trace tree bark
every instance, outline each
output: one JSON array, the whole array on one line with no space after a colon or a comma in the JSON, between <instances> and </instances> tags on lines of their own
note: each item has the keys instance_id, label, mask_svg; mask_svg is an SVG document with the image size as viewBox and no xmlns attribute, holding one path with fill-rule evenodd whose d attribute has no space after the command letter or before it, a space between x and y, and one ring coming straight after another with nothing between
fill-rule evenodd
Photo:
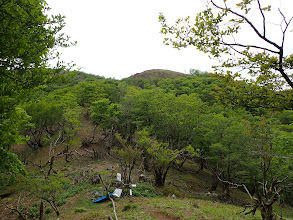
<instances>
[{"instance_id":1,"label":"tree bark","mask_svg":"<svg viewBox=\"0 0 293 220\"><path fill-rule=\"evenodd\" d=\"M213 176L213 180L211 188L211 191L216 191L218 185L220 181L219 181L218 177L214 174Z\"/></svg>"},{"instance_id":2,"label":"tree bark","mask_svg":"<svg viewBox=\"0 0 293 220\"><path fill-rule=\"evenodd\" d=\"M261 210L261 215L263 220L271 220L275 219L275 217L273 211L272 205L263 205L262 209Z\"/></svg>"},{"instance_id":3,"label":"tree bark","mask_svg":"<svg viewBox=\"0 0 293 220\"><path fill-rule=\"evenodd\" d=\"M44 210L43 201L41 201L40 208L40 213L39 220L43 220L44 218Z\"/></svg>"},{"instance_id":4,"label":"tree bark","mask_svg":"<svg viewBox=\"0 0 293 220\"><path fill-rule=\"evenodd\" d=\"M164 185L164 183L162 171L160 168L155 168L154 173L155 171L154 175L155 173L155 185L159 187L165 186Z\"/></svg>"},{"instance_id":5,"label":"tree bark","mask_svg":"<svg viewBox=\"0 0 293 220\"><path fill-rule=\"evenodd\" d=\"M52 156L49 163L49 169L47 175L48 177L50 175L52 170L53 170L53 167L55 156Z\"/></svg>"}]
</instances>

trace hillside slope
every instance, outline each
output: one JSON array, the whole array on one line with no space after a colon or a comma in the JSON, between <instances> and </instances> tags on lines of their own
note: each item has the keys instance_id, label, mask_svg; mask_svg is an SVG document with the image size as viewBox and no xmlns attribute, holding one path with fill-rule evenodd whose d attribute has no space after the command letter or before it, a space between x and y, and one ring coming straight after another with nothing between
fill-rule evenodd
<instances>
[{"instance_id":1,"label":"hillside slope","mask_svg":"<svg viewBox=\"0 0 293 220\"><path fill-rule=\"evenodd\" d=\"M249 201L245 193L235 189L231 192L231 197L227 198L223 194L219 186L217 191L212 192L209 190L212 183L212 174L205 170L198 172L198 165L191 161L187 161L182 168L171 168L166 181L166 186L157 188L153 186L152 173L144 172L144 180L140 178L142 172L139 161L136 165L132 176L133 182L138 186L133 189L134 197L129 197L129 192L126 190L125 196L115 201L118 219L223 219L261 219L259 212L254 216L236 214L244 210L241 206ZM86 148L81 148L80 145L83 139L92 136L93 124L91 120L88 116L87 109L84 109L81 121L82 123L77 134L79 142L72 148L72 152L76 151L78 154L72 153L69 162L65 162L64 157L58 157L55 163L56 172L60 173L64 173L71 182L64 191L61 191L57 196L57 203L60 213L59 219L108 219L108 216L113 216L111 202L107 201L93 205L92 201L106 194L103 186L96 178L97 173L104 173L103 178L107 182L112 179L115 179L116 173L121 172L121 168L118 161L113 154L107 155L107 147L105 143L105 135L100 128L96 134L96 143L90 145ZM6 207L15 207L19 200L20 205L28 215L30 219L36 219L39 215L40 200L32 195L22 192L21 195L16 192L2 200L6 205L0 205L0 218L4 220L7 219L17 219L17 214ZM29 155L26 159L28 171L37 169L33 164L37 164L41 161L45 162L49 154L49 148L43 148L37 152L30 149L26 146L22 144L21 148L17 147L20 158ZM45 204L45 219L56 219L56 215L48 204ZM293 213L289 209L283 210L283 215L289 216L293 217ZM280 207L277 207L275 211L280 212ZM111 186L110 191L115 189ZM96 158L93 152L97 153Z\"/></svg>"},{"instance_id":2,"label":"hillside slope","mask_svg":"<svg viewBox=\"0 0 293 220\"><path fill-rule=\"evenodd\" d=\"M140 73L138 73L128 78L138 79L139 78L150 79L155 78L159 79L172 78L186 77L188 75L186 74L169 70L157 69L153 69L151 70L147 70Z\"/></svg>"}]
</instances>

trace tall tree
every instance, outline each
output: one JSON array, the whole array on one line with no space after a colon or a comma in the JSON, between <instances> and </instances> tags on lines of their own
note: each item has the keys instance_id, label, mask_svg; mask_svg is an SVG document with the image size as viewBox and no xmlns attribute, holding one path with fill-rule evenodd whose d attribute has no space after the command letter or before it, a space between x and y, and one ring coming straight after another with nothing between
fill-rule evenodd
<instances>
[{"instance_id":1,"label":"tall tree","mask_svg":"<svg viewBox=\"0 0 293 220\"><path fill-rule=\"evenodd\" d=\"M62 29L65 24L63 16L59 15L48 16L49 7L44 0L36 0L32 1L26 0L2 0L0 3L0 18L1 22L0 31L0 84L1 88L0 107L0 131L1 135L0 140L0 146L1 150L0 157L8 158L10 154L7 150L11 144L19 143L20 138L19 133L19 129L21 125L26 119L25 112L17 110L17 106L24 96L37 87L65 75L64 73L65 65L59 59L55 68L48 68L48 61L58 57L56 50L57 47L66 47L71 45L69 38L62 33ZM20 172L19 166L13 166L20 163L17 159L17 157L10 157L0 164L1 175L3 170L13 169L15 175L17 172L17 168ZM15 126L9 126L14 122Z\"/></svg>"},{"instance_id":2,"label":"tall tree","mask_svg":"<svg viewBox=\"0 0 293 220\"><path fill-rule=\"evenodd\" d=\"M221 77L224 81L229 82L230 87L226 90L231 96L240 91L241 95L235 97L242 99L243 94L249 97L244 104L248 105L253 104L253 108L256 104L264 106L279 107L281 101L281 108L293 109L291 104L293 86L291 68L292 70L293 58L292 54L285 54L285 40L293 17L287 18L280 9L273 10L272 6L260 0L239 0L235 1L223 0L208 0L206 9L196 15L195 20L191 21L190 17L183 19L179 19L174 26L168 26L166 19L162 13L159 17L162 27L161 33L172 36L165 39L164 43L179 49L191 45L215 58L217 58L221 61L219 65L215 67L216 75ZM252 78L248 80L246 79L244 84L238 82L243 72L251 74ZM279 21L279 29L274 28L271 24L270 18ZM254 94L258 97L264 97L256 103L254 101ZM270 102L275 99L271 97L276 97L278 101ZM275 40L276 33L279 40ZM273 14L278 10L278 15ZM247 90L247 83L249 87ZM283 92L279 91L287 90Z\"/></svg>"},{"instance_id":3,"label":"tall tree","mask_svg":"<svg viewBox=\"0 0 293 220\"><path fill-rule=\"evenodd\" d=\"M250 142L251 148L248 152L251 156L257 158L257 162L256 167L259 172L254 177L254 187L255 195L254 197L250 196L254 203L253 209L249 212L255 213L256 209L260 209L262 217L267 220L271 219L275 219L275 215L273 211L273 205L278 199L285 189L292 189L293 184L292 183L293 178L292 174L292 134L276 130L273 119L260 118L256 118L256 120L251 123L247 121L247 125L250 131Z\"/></svg>"},{"instance_id":4,"label":"tall tree","mask_svg":"<svg viewBox=\"0 0 293 220\"><path fill-rule=\"evenodd\" d=\"M215 191L219 182L218 176L231 182L241 181L242 182L249 182L246 178L251 175L253 168L255 164L252 157L247 157L247 152L249 148L247 130L242 122L242 118L245 116L243 112L239 111L236 113L226 110L227 111L217 114L213 114L210 121L206 124L209 130L205 135L210 144L208 154L208 168L214 173L214 180L211 189ZM223 188L227 196L229 196L230 190L229 184L223 184Z\"/></svg>"},{"instance_id":5,"label":"tall tree","mask_svg":"<svg viewBox=\"0 0 293 220\"><path fill-rule=\"evenodd\" d=\"M154 174L155 180L155 185L160 187L164 186L167 174L171 166L180 156L184 152L186 152L193 156L197 155L194 148L189 145L184 148L180 150L174 149L170 149L170 146L168 146L168 143L158 142L155 138L151 137L147 129L136 132L136 140L138 147L142 150L144 158L150 165Z\"/></svg>"}]
</instances>

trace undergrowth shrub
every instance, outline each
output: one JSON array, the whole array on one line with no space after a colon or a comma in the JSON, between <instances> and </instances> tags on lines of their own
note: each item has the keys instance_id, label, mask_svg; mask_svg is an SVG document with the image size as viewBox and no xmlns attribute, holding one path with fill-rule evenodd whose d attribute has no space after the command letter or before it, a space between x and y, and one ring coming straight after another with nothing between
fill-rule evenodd
<instances>
[{"instance_id":1,"label":"undergrowth shrub","mask_svg":"<svg viewBox=\"0 0 293 220\"><path fill-rule=\"evenodd\" d=\"M128 204L124 206L122 210L123 212L126 211L130 210L131 209L131 205L129 204Z\"/></svg>"},{"instance_id":2,"label":"undergrowth shrub","mask_svg":"<svg viewBox=\"0 0 293 220\"><path fill-rule=\"evenodd\" d=\"M148 185L142 184L138 184L136 188L133 188L133 196L138 197L154 197L158 196L158 195L155 190L154 187Z\"/></svg>"},{"instance_id":3,"label":"undergrowth shrub","mask_svg":"<svg viewBox=\"0 0 293 220\"><path fill-rule=\"evenodd\" d=\"M36 207L34 206L30 208L29 217L30 218L32 219L40 217L39 216L39 209Z\"/></svg>"},{"instance_id":4,"label":"undergrowth shrub","mask_svg":"<svg viewBox=\"0 0 293 220\"><path fill-rule=\"evenodd\" d=\"M87 211L83 208L75 208L74 213L83 213Z\"/></svg>"},{"instance_id":5,"label":"undergrowth shrub","mask_svg":"<svg viewBox=\"0 0 293 220\"><path fill-rule=\"evenodd\" d=\"M52 207L47 207L45 210L45 214L49 214L53 212L53 211Z\"/></svg>"},{"instance_id":6,"label":"undergrowth shrub","mask_svg":"<svg viewBox=\"0 0 293 220\"><path fill-rule=\"evenodd\" d=\"M66 204L67 200L66 199L74 196L80 192L84 190L89 188L91 185L92 184L88 181L82 181L75 185L69 182L64 184L64 190L61 191L56 197L56 205L60 207L61 206L65 204Z\"/></svg>"}]
</instances>

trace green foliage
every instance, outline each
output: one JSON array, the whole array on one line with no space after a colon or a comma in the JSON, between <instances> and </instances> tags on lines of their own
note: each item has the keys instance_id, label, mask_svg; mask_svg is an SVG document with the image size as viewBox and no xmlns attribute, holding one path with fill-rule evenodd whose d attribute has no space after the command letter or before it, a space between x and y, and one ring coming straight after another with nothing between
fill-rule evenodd
<instances>
[{"instance_id":1,"label":"green foliage","mask_svg":"<svg viewBox=\"0 0 293 220\"><path fill-rule=\"evenodd\" d=\"M69 144L70 144L79 125L80 124L79 117L81 113L81 108L77 103L74 95L67 93L59 94L56 92L48 95L44 97L40 97L37 102L33 101L27 104L26 109L28 114L32 116L32 120L33 126L27 129L25 133L29 135L30 139L27 143L33 150L44 145L41 143L51 142L53 138L55 141L62 133L62 140Z\"/></svg>"},{"instance_id":2,"label":"green foliage","mask_svg":"<svg viewBox=\"0 0 293 220\"><path fill-rule=\"evenodd\" d=\"M53 209L51 207L47 207L45 211L45 214L49 214L53 212Z\"/></svg>"},{"instance_id":3,"label":"green foliage","mask_svg":"<svg viewBox=\"0 0 293 220\"><path fill-rule=\"evenodd\" d=\"M123 147L124 148L120 149L112 150L112 151L118 158L120 165L122 169L121 174L122 172L122 181L127 184L131 183L131 178L132 170L133 170L136 163L141 157L142 151L129 145L127 147L126 142L126 141L122 139L122 138L120 135L116 134L116 137L120 142Z\"/></svg>"},{"instance_id":4,"label":"green foliage","mask_svg":"<svg viewBox=\"0 0 293 220\"><path fill-rule=\"evenodd\" d=\"M58 198L59 194L66 188L65 186L71 181L64 177L64 174L52 174L48 176L45 178L44 176L40 176L39 173L35 172L30 172L26 177L22 178L21 182L18 186L19 191L29 192L33 194L35 196L47 202L52 208L55 212L58 217L60 214L56 206L60 206L66 203L66 201Z\"/></svg>"},{"instance_id":5,"label":"green foliage","mask_svg":"<svg viewBox=\"0 0 293 220\"><path fill-rule=\"evenodd\" d=\"M1 4L1 13L0 18L2 22L0 29L0 43L1 47L0 64L0 78L2 95L0 100L1 105L0 112L2 114L12 109L24 97L35 88L46 83L58 80L67 74L60 70L66 69L64 65L60 60L54 70L47 68L49 60L60 56L53 50L57 47L67 47L71 45L68 37L61 32L65 24L64 19L61 15L57 15L47 16L48 8L45 1L40 0L32 1L21 0L17 1L3 1Z\"/></svg>"},{"instance_id":6,"label":"green foliage","mask_svg":"<svg viewBox=\"0 0 293 220\"><path fill-rule=\"evenodd\" d=\"M261 117L262 118L257 118L252 122L247 122L250 132L251 144L254 150L253 152L258 156L259 160L258 166L266 172L262 172L260 179L261 178L267 179L268 182L272 181L273 177L277 177L279 179L285 178L286 176L289 177L289 181L293 178L292 173L293 166L292 165L292 158L293 154L292 145L293 141L292 136L292 132L279 131L277 122L273 118L269 118Z\"/></svg>"},{"instance_id":7,"label":"green foliage","mask_svg":"<svg viewBox=\"0 0 293 220\"><path fill-rule=\"evenodd\" d=\"M2 148L0 148L0 165L1 163L0 170L1 175L0 178L0 185L2 186L9 185L17 182L17 176L20 174L25 175L26 173L24 166L15 154L6 150Z\"/></svg>"},{"instance_id":8,"label":"green foliage","mask_svg":"<svg viewBox=\"0 0 293 220\"><path fill-rule=\"evenodd\" d=\"M75 208L74 213L83 213L87 211L83 208Z\"/></svg>"},{"instance_id":9,"label":"green foliage","mask_svg":"<svg viewBox=\"0 0 293 220\"><path fill-rule=\"evenodd\" d=\"M79 83L72 88L72 90L77 96L77 101L79 105L83 106L87 106L91 105L94 101L105 98L109 99L112 102L118 102L120 98L120 96L117 83L115 80L109 79L104 80L102 79L98 80L94 79L92 80L90 79Z\"/></svg>"},{"instance_id":10,"label":"green foliage","mask_svg":"<svg viewBox=\"0 0 293 220\"><path fill-rule=\"evenodd\" d=\"M139 90L134 90L131 86L127 95L122 99L121 109L124 114L123 128L121 129L122 135L125 131L132 136L136 129L141 130L145 127L149 127L159 140L169 143L172 147L180 149L190 144L194 144L194 141L199 137L202 130L207 111L207 107L196 94L184 95L176 96L171 93L164 93L161 89Z\"/></svg>"},{"instance_id":11,"label":"green foliage","mask_svg":"<svg viewBox=\"0 0 293 220\"><path fill-rule=\"evenodd\" d=\"M56 15L48 16L47 13L49 9L44 0L37 0L33 1L21 0L17 1L13 0L11 1L1 1L1 9L0 18L1 22L0 33L0 45L1 49L0 58L0 81L1 87L0 110L0 146L2 162L0 165L1 174L5 179L9 174L13 177L18 173L24 174L23 168L16 156L5 150L13 144L17 144L24 140L20 135L20 131L29 118L24 111L17 107L29 93L47 83L57 81L65 78L66 74L64 71L65 66L60 60L55 68L48 68L48 61L59 56L54 50L57 47L67 47L74 44L69 43L69 38L61 32L65 24L64 19L61 15ZM3 182L1 177L1 184L6 184L7 180Z\"/></svg>"},{"instance_id":12,"label":"green foliage","mask_svg":"<svg viewBox=\"0 0 293 220\"><path fill-rule=\"evenodd\" d=\"M247 156L250 148L249 141L248 129L243 122L243 118L249 116L244 112L239 110L235 111L227 110L220 113L212 115L211 120L207 124L209 130L206 134L205 138L209 141L210 146L207 152L209 160L210 170L211 168L215 174L220 175L222 179L226 179L232 182L236 182L249 183L250 181L249 176L252 176L256 173L255 168L256 162L254 161L255 157L251 156Z\"/></svg>"},{"instance_id":13,"label":"green foliage","mask_svg":"<svg viewBox=\"0 0 293 220\"><path fill-rule=\"evenodd\" d=\"M154 187L148 185L142 184L138 184L136 188L133 189L133 196L138 197L156 197L157 195L156 191L155 191Z\"/></svg>"},{"instance_id":14,"label":"green foliage","mask_svg":"<svg viewBox=\"0 0 293 220\"><path fill-rule=\"evenodd\" d=\"M20 186L22 190L33 192L35 196L36 196L47 201L55 201L56 198L60 191L65 188L65 184L70 182L69 181L69 180L64 177L64 174L53 174L49 176L46 178L37 176L31 174L27 175L23 180L23 182L22 186Z\"/></svg>"},{"instance_id":15,"label":"green foliage","mask_svg":"<svg viewBox=\"0 0 293 220\"><path fill-rule=\"evenodd\" d=\"M64 200L66 204L66 199L72 197L76 195L82 191L86 190L87 189L91 186L91 183L88 181L81 181L76 185L75 185L68 181L65 181L67 182L63 184L64 190L57 194L59 195L56 196L56 200L60 201L60 205Z\"/></svg>"},{"instance_id":16,"label":"green foliage","mask_svg":"<svg viewBox=\"0 0 293 220\"><path fill-rule=\"evenodd\" d=\"M171 149L167 143L159 142L150 136L149 132L145 129L141 131L137 131L136 136L138 146L143 150L144 159L151 164L154 173L155 179L155 184L158 186L164 186L165 180L169 169L172 163L178 158L181 153L189 150L191 154L195 154L194 149L190 146L187 147L180 150Z\"/></svg>"},{"instance_id":17,"label":"green foliage","mask_svg":"<svg viewBox=\"0 0 293 220\"><path fill-rule=\"evenodd\" d=\"M134 148L130 145L126 146L128 147L124 146L125 147L121 149L113 150L112 150L120 159L120 161L124 167L125 166L135 164L135 161L139 159L142 152L137 149ZM116 138L122 139L121 138L117 133Z\"/></svg>"},{"instance_id":18,"label":"green foliage","mask_svg":"<svg viewBox=\"0 0 293 220\"><path fill-rule=\"evenodd\" d=\"M109 129L114 126L117 126L117 124L120 118L122 113L118 104L112 103L111 103L109 99L104 98L104 99L99 100L92 103L91 110L91 118L104 129Z\"/></svg>"},{"instance_id":19,"label":"green foliage","mask_svg":"<svg viewBox=\"0 0 293 220\"><path fill-rule=\"evenodd\" d=\"M33 218L31 219L35 218L38 218L40 213L39 214L39 210L38 207L33 206L33 207L30 208L29 218Z\"/></svg>"},{"instance_id":20,"label":"green foliage","mask_svg":"<svg viewBox=\"0 0 293 220\"><path fill-rule=\"evenodd\" d=\"M170 93L170 92L175 94L176 96L184 94L189 95L193 93L196 93L202 101L206 102L210 105L215 104L216 100L213 94L216 90L216 88L222 84L218 79L207 74L199 73L198 74L194 73L192 76L188 76L184 78L170 79L164 79L159 81L158 83L158 87L162 88L166 92Z\"/></svg>"},{"instance_id":21,"label":"green foliage","mask_svg":"<svg viewBox=\"0 0 293 220\"><path fill-rule=\"evenodd\" d=\"M280 91L279 89L269 88L268 86L258 85L245 79L238 80L239 75L229 75L221 76L222 81L223 81L225 86L218 87L216 97L222 104L226 105L239 106L243 106L249 109L261 108L272 109L279 109L277 110L289 109L289 110L293 108L291 100L293 95L291 90Z\"/></svg>"},{"instance_id":22,"label":"green foliage","mask_svg":"<svg viewBox=\"0 0 293 220\"><path fill-rule=\"evenodd\" d=\"M131 209L131 205L129 204L128 204L124 206L122 210L123 212L126 211L130 210Z\"/></svg>"},{"instance_id":23,"label":"green foliage","mask_svg":"<svg viewBox=\"0 0 293 220\"><path fill-rule=\"evenodd\" d=\"M31 119L22 108L16 108L8 113L6 113L1 115L0 132L0 186L2 186L15 183L17 175L20 174L24 175L26 173L24 167L18 158L15 154L9 151L10 146L13 144L20 144L25 142L29 138L20 136L20 130L30 125L29 120Z\"/></svg>"},{"instance_id":24,"label":"green foliage","mask_svg":"<svg viewBox=\"0 0 293 220\"><path fill-rule=\"evenodd\" d=\"M1 115L0 134L0 147L9 149L9 147L13 144L19 144L23 143L28 139L21 136L20 135L20 131L24 129L26 127L30 125L30 121L31 117L27 115L27 113L21 108L17 107L8 113L4 114Z\"/></svg>"},{"instance_id":25,"label":"green foliage","mask_svg":"<svg viewBox=\"0 0 293 220\"><path fill-rule=\"evenodd\" d=\"M159 15L159 20L162 26L161 32L167 36L163 42L167 45L171 45L175 48L179 48L190 46L194 46L199 50L209 54L212 57L222 59L219 65L215 67L215 75L228 85L219 91L223 102L242 105L253 108L262 106L271 108L292 109L292 90L293 86L292 79L292 73L288 70L292 69L292 63L293 55L284 55L284 41L291 22L287 20L282 12L279 14L283 31L278 32L280 41L273 41L268 38L266 34L272 27L267 21L268 17L273 16L271 6L263 7L259 1L226 1L208 0L206 9L196 15L193 22L190 17L183 19L178 19L174 26L169 26L163 13ZM257 25L255 20L251 20L251 16L258 7L263 20L263 28ZM249 42L249 38L244 40L241 35L249 33L254 34L260 41ZM245 69L252 77L249 79L241 80L241 73ZM248 24L244 32L240 29Z\"/></svg>"}]
</instances>

